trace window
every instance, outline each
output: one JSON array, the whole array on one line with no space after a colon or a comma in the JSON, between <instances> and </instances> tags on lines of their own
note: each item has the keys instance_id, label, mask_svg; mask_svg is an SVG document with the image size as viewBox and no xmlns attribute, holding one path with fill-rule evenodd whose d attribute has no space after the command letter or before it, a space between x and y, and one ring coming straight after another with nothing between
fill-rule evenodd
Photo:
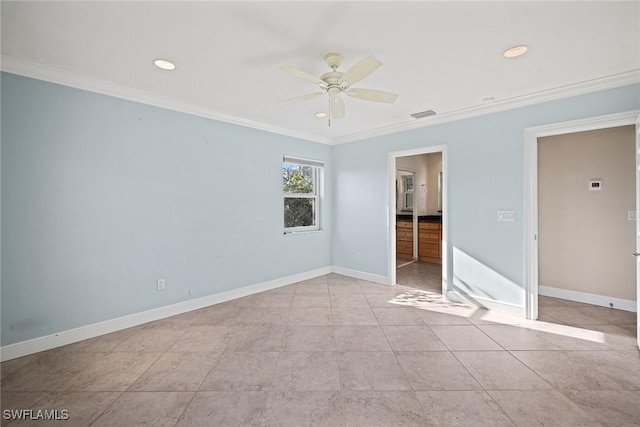
<instances>
[{"instance_id":1,"label":"window","mask_svg":"<svg viewBox=\"0 0 640 427\"><path fill-rule=\"evenodd\" d=\"M317 230L319 229L319 190L322 171L324 164L319 161L289 157L285 156L283 160L282 174L283 178L284 218L284 227L285 233L291 232Z\"/></svg>"},{"instance_id":2,"label":"window","mask_svg":"<svg viewBox=\"0 0 640 427\"><path fill-rule=\"evenodd\" d=\"M413 204L414 188L413 175L402 175L403 191L403 203L402 210L413 210L414 202Z\"/></svg>"}]
</instances>

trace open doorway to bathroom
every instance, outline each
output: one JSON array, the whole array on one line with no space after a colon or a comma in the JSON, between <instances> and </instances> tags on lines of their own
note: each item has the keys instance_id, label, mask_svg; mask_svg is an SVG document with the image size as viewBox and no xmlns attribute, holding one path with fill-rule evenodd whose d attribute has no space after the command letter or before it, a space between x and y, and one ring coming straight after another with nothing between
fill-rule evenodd
<instances>
[{"instance_id":1,"label":"open doorway to bathroom","mask_svg":"<svg viewBox=\"0 0 640 427\"><path fill-rule=\"evenodd\" d=\"M390 248L389 253L392 284L404 285L431 292L442 294L446 286L446 241L445 237L446 231L446 193L445 148L440 146L395 153L390 153Z\"/></svg>"}]
</instances>

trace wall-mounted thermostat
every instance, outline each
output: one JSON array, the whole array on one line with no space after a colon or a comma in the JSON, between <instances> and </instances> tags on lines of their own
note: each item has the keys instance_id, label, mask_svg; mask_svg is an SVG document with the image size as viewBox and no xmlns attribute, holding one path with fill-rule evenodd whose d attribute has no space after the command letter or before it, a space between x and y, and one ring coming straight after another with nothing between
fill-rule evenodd
<instances>
[{"instance_id":1,"label":"wall-mounted thermostat","mask_svg":"<svg viewBox=\"0 0 640 427\"><path fill-rule=\"evenodd\" d=\"M597 191L602 190L602 180L591 180L590 182L589 180L588 186L589 190L593 191Z\"/></svg>"}]
</instances>

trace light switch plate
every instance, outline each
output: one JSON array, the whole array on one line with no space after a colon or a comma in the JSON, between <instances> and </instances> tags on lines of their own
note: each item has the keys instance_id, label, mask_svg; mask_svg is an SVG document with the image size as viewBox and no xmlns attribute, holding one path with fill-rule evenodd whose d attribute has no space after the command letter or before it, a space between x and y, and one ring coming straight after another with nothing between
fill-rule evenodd
<instances>
[{"instance_id":1,"label":"light switch plate","mask_svg":"<svg viewBox=\"0 0 640 427\"><path fill-rule=\"evenodd\" d=\"M628 211L628 220L633 221L634 221L638 218L637 217L636 211Z\"/></svg>"},{"instance_id":2,"label":"light switch plate","mask_svg":"<svg viewBox=\"0 0 640 427\"><path fill-rule=\"evenodd\" d=\"M515 220L515 211L506 211L499 210L501 211L497 211L497 219L498 221L507 222L514 222Z\"/></svg>"}]
</instances>

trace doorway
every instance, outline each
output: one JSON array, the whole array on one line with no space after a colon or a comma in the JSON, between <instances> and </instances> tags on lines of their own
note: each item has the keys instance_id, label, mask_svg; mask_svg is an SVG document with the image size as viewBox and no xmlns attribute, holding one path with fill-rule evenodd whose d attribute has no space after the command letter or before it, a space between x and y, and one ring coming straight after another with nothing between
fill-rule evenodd
<instances>
[{"instance_id":1,"label":"doorway","mask_svg":"<svg viewBox=\"0 0 640 427\"><path fill-rule=\"evenodd\" d=\"M403 236L410 227L413 234L411 240L414 246L412 253L416 262L402 268L413 268L419 270L420 274L429 275L432 283L434 279L439 280L439 286L436 286L439 293L446 293L448 280L447 255L447 233L448 229L447 210L447 166L446 146L443 145L388 153L388 260L389 282L392 286L398 284L398 268L397 248L398 236L397 231L398 221L403 222L413 221L409 225L403 224ZM407 209L401 202L404 195L400 190L398 179L398 169L410 170L415 173L413 181L413 194L408 198L414 202L413 212L402 212L402 208ZM412 159L433 154L438 158L438 169L431 167L431 176L427 178L427 172L423 178L418 168L409 166ZM427 163L426 170L430 169Z\"/></svg>"},{"instance_id":2,"label":"doorway","mask_svg":"<svg viewBox=\"0 0 640 427\"><path fill-rule=\"evenodd\" d=\"M525 161L525 266L525 317L529 319L538 319L539 270L539 245L538 166L538 138L611 128L636 124L640 111L621 113L525 129L524 153ZM636 279L636 312L640 302L640 281ZM637 196L638 186L638 175L636 175L636 205L639 201ZM638 313L637 322L640 326L640 313ZM592 181L598 181L596 176Z\"/></svg>"}]
</instances>

